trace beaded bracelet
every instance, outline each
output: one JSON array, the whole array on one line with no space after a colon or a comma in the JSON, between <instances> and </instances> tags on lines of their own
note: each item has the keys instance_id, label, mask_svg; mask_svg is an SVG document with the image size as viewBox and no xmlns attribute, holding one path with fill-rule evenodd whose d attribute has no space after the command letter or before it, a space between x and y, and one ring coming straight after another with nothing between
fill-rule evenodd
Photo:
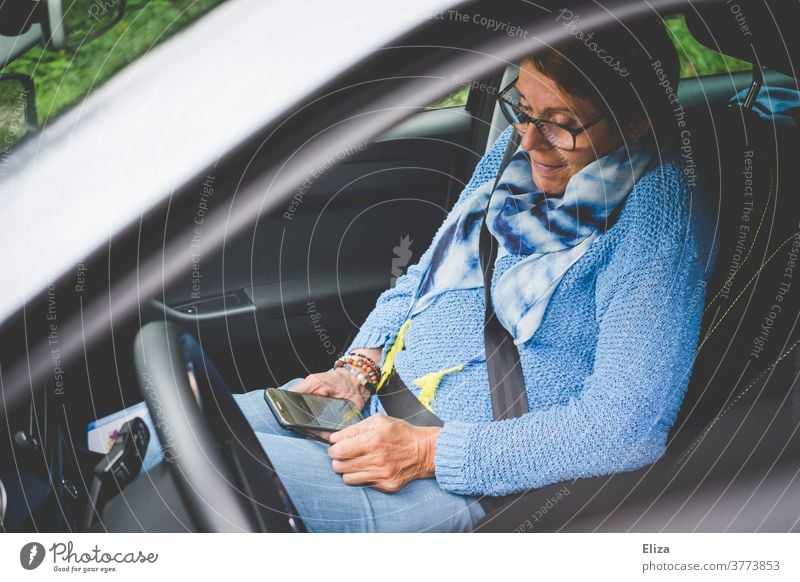
<instances>
[{"instance_id":1,"label":"beaded bracelet","mask_svg":"<svg viewBox=\"0 0 800 582\"><path fill-rule=\"evenodd\" d=\"M356 356L366 361L373 369L377 371L377 375L380 376L381 372L380 366L373 360L364 354L356 351L352 351L348 353L348 356Z\"/></svg>"},{"instance_id":2,"label":"beaded bracelet","mask_svg":"<svg viewBox=\"0 0 800 582\"><path fill-rule=\"evenodd\" d=\"M372 394L374 391L374 384L370 383L362 371L346 363L342 363L344 364L334 366L333 371L340 368L346 370L354 376L360 384Z\"/></svg>"},{"instance_id":3,"label":"beaded bracelet","mask_svg":"<svg viewBox=\"0 0 800 582\"><path fill-rule=\"evenodd\" d=\"M362 358L357 356L348 355L340 357L336 360L332 369L343 368L355 376L362 385L368 389L370 393L374 393L375 387L379 381L380 377L380 371L375 369L366 358Z\"/></svg>"}]
</instances>

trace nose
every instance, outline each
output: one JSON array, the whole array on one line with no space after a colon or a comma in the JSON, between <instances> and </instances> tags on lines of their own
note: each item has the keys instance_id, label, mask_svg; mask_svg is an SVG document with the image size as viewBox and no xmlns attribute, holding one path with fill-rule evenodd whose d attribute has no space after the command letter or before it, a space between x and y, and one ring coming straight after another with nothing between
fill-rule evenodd
<instances>
[{"instance_id":1,"label":"nose","mask_svg":"<svg viewBox=\"0 0 800 582\"><path fill-rule=\"evenodd\" d=\"M550 149L554 146L550 142L538 128L535 123L529 123L526 131L521 134L520 147L527 151L535 149L538 150L545 150Z\"/></svg>"}]
</instances>

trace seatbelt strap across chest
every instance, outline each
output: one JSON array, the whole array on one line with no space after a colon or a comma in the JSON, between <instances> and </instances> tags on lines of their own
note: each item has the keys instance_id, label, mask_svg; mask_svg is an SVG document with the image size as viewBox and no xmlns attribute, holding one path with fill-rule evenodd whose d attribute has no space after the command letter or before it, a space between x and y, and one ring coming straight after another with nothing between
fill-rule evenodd
<instances>
[{"instance_id":1,"label":"seatbelt strap across chest","mask_svg":"<svg viewBox=\"0 0 800 582\"><path fill-rule=\"evenodd\" d=\"M528 403L518 351L509 332L501 325L495 314L491 299L491 284L497 252L497 242L488 230L484 219L480 237L480 258L484 278L485 316L484 335L486 358L494 421L521 416L528 411ZM407 321L398 335L398 339L384 362L384 376L378 386L377 394L383 407L390 416L404 419L417 426L443 426L442 421L413 394L394 369L394 355L403 347L404 333L411 321ZM514 131L507 147L492 190L493 195L502 174L518 146L517 135Z\"/></svg>"}]
</instances>

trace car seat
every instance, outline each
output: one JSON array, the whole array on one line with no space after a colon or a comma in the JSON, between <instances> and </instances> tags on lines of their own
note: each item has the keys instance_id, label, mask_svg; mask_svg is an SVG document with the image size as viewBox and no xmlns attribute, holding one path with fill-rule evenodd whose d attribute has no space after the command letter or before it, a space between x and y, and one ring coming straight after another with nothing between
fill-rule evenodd
<instances>
[{"instance_id":1,"label":"car seat","mask_svg":"<svg viewBox=\"0 0 800 582\"><path fill-rule=\"evenodd\" d=\"M751 22L751 36L744 37L725 4L705 6L686 18L691 33L710 48L756 63L749 99L743 104L708 109L708 116L691 122L698 168L717 208L718 255L708 289L696 361L681 411L669 435L667 451L657 463L629 473L558 483L518 495L483 518L476 531L757 531L768 517L769 531L798 530L796 508L800 502L800 484L795 477L800 461L800 338L797 323L800 312L800 223L800 201L794 176L800 144L800 129L764 118L751 109L763 82L762 65L796 77L789 54L800 54L800 39L783 34L789 23L800 21L800 3L766 7L763 0L741 3L747 14L758 15ZM775 35L787 37L788 46L776 51Z\"/></svg>"}]
</instances>

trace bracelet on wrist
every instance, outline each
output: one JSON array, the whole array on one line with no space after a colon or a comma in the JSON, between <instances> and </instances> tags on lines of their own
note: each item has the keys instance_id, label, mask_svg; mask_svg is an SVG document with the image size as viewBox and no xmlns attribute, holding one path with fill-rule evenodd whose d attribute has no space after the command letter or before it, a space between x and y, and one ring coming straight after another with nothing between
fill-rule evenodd
<instances>
[{"instance_id":1,"label":"bracelet on wrist","mask_svg":"<svg viewBox=\"0 0 800 582\"><path fill-rule=\"evenodd\" d=\"M340 366L333 366L333 370L340 369L345 370L354 376L359 384L365 388L370 394L374 393L374 385L369 382L366 377L362 372L348 364L344 364Z\"/></svg>"},{"instance_id":2,"label":"bracelet on wrist","mask_svg":"<svg viewBox=\"0 0 800 582\"><path fill-rule=\"evenodd\" d=\"M343 368L353 375L359 382L363 386L372 394L374 394L376 386L380 379L380 370L373 367L374 362L370 363L365 359L358 356L350 355L339 357L335 362L332 369Z\"/></svg>"},{"instance_id":3,"label":"bracelet on wrist","mask_svg":"<svg viewBox=\"0 0 800 582\"><path fill-rule=\"evenodd\" d=\"M348 356L354 356L361 359L366 361L372 368L372 369L377 371L377 375L380 376L381 370L380 366L372 359L364 354L357 351L352 351L348 353Z\"/></svg>"}]
</instances>

